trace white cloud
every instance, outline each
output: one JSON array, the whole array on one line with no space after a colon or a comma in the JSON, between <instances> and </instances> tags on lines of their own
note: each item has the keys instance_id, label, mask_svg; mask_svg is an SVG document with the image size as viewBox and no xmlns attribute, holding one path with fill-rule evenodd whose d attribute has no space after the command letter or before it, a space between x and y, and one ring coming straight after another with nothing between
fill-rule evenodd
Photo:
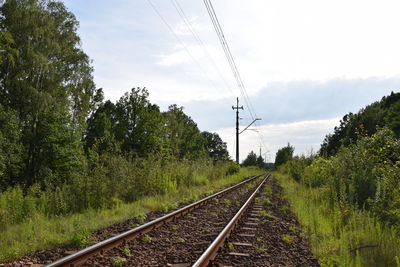
<instances>
[{"instance_id":1,"label":"white cloud","mask_svg":"<svg viewBox=\"0 0 400 267\"><path fill-rule=\"evenodd\" d=\"M223 0L214 2L214 7L250 96L273 81L286 81L310 79L323 81L338 77L350 78L383 77L391 77L400 73L400 55L397 50L400 45L400 35L397 34L400 17L396 14L400 7L400 2L395 0L372 1L368 0L341 0L329 2L317 0L293 1L294 0L268 1L263 0L243 2L238 0ZM173 6L169 1L152 1L165 19L182 39L202 68L198 67L185 50L146 2L121 0L118 5L110 6L108 1L100 0L77 5L74 1L66 0L66 5L73 8L81 25L80 32L85 50L94 61L95 73L97 85L104 88L107 95L114 95L128 84L143 83L140 77L152 75L155 79L146 80L146 86L157 91L156 95L163 95L167 92L177 93L184 98L193 100L206 97L214 100L214 95L209 93L211 87L208 80L215 84L226 97L232 97L232 93L240 95L205 8L201 2L179 0L181 6L218 66L228 85L227 87L214 67L204 55ZM199 82L207 93L201 94L193 91L199 88ZM189 73L192 78L192 86L187 86ZM176 91L184 85L186 90Z\"/></svg>"},{"instance_id":2,"label":"white cloud","mask_svg":"<svg viewBox=\"0 0 400 267\"><path fill-rule=\"evenodd\" d=\"M203 52L201 47L197 45L193 45L184 47L181 45L177 47L177 48L174 52L162 55L156 56L157 57L161 59L155 64L171 67L169 66L178 65L190 63L194 60L198 60L204 56Z\"/></svg>"},{"instance_id":3,"label":"white cloud","mask_svg":"<svg viewBox=\"0 0 400 267\"><path fill-rule=\"evenodd\" d=\"M176 26L173 30L176 35L187 36L192 36L192 29L198 35L205 31L209 32L213 30L211 25L207 24L203 24L199 23L199 19L198 16L193 16L189 18L188 17L188 22L189 26L183 21ZM191 29L189 27L190 25Z\"/></svg>"},{"instance_id":4,"label":"white cloud","mask_svg":"<svg viewBox=\"0 0 400 267\"><path fill-rule=\"evenodd\" d=\"M326 133L332 132L334 119L325 119L341 116L350 111L354 112L391 91L399 90L400 58L400 37L398 33L400 2L396 0L343 0L331 1L309 0L284 0L280 1L264 0L243 1L237 0L221 0L212 2L237 65L257 113L266 122L278 122L262 126L261 134L270 153L269 160L273 160L277 148L285 145L288 140L296 147L297 153L307 152L312 147L317 150ZM187 106L186 110L200 126L201 130L219 129L222 137L228 141L230 151L233 156L234 129L224 127L234 124L231 106L236 96L240 96L230 69L202 1L178 0L219 69L219 73L196 42L169 1L152 1L177 35L182 39L202 68L198 66L145 1L118 0L118 4L112 5L107 0L95 0L79 1L65 0L66 5L76 14L81 26L79 31L85 51L94 61L96 86L104 88L106 97L115 100L132 87L140 86L149 88L151 100L156 103L175 103ZM242 160L251 149L258 150L258 134L250 131L242 135ZM292 124L288 121L297 121L301 124ZM222 81L220 72L226 81Z\"/></svg>"}]
</instances>

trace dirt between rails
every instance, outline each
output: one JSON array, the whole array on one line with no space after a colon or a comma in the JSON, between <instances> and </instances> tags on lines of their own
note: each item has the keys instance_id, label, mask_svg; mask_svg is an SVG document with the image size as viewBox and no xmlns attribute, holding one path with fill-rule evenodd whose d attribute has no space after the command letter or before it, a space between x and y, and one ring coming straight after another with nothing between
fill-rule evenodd
<instances>
[{"instance_id":1,"label":"dirt between rails","mask_svg":"<svg viewBox=\"0 0 400 267\"><path fill-rule=\"evenodd\" d=\"M185 263L189 265L197 260L197 259L214 239L239 209L255 189L254 183L251 187L245 186L226 194L217 200L209 202L203 206L171 223L154 230L143 236L128 242L124 245L115 248L88 260L84 266L122 266L165 266Z\"/></svg>"},{"instance_id":2,"label":"dirt between rails","mask_svg":"<svg viewBox=\"0 0 400 267\"><path fill-rule=\"evenodd\" d=\"M311 253L309 242L301 230L300 225L295 216L291 211L288 201L282 198L282 189L274 178L270 178L267 182L262 194L258 197L257 202L252 204L243 220L230 238L228 242L214 261L215 266L241 266L246 267L259 266L320 266L317 260ZM250 246L235 245L236 242L253 244ZM249 255L231 255L228 253L241 253ZM244 237L240 234L247 234L255 236ZM256 230L251 230L247 228L256 228ZM250 222L251 226L245 224Z\"/></svg>"},{"instance_id":3,"label":"dirt between rails","mask_svg":"<svg viewBox=\"0 0 400 267\"><path fill-rule=\"evenodd\" d=\"M74 253L84 248L71 245L66 245L55 248L38 251L30 255L25 256L9 262L0 263L0 267L23 267L27 266L36 267L44 266L59 259ZM91 233L89 238L92 242L94 244L122 233L132 229L137 226L151 221L173 211L173 210L167 211L169 212L154 211L147 213L145 221L140 221L136 218L131 218L120 223L117 223L101 229L95 231ZM175 210L182 208L190 203L181 203Z\"/></svg>"}]
</instances>

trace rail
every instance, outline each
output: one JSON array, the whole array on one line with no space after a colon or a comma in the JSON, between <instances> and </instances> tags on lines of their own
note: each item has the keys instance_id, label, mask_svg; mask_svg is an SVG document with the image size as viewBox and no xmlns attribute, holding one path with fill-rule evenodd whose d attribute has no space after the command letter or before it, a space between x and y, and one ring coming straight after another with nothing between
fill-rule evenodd
<instances>
[{"instance_id":1,"label":"rail","mask_svg":"<svg viewBox=\"0 0 400 267\"><path fill-rule=\"evenodd\" d=\"M218 254L219 249L223 247L227 239L238 224L241 218L248 208L250 204L253 200L261 187L270 176L271 175L267 175L255 190L245 203L231 220L220 233L217 237L206 250L191 267L203 267L210 266L212 262Z\"/></svg>"},{"instance_id":2,"label":"rail","mask_svg":"<svg viewBox=\"0 0 400 267\"><path fill-rule=\"evenodd\" d=\"M78 252L60 259L48 265L48 267L71 266L76 266L85 262L89 258L97 254L113 248L125 243L135 238L151 231L186 214L195 209L203 205L212 199L227 193L242 185L252 181L263 175L261 174L250 178L228 188L188 205L154 220L103 241L79 251Z\"/></svg>"}]
</instances>

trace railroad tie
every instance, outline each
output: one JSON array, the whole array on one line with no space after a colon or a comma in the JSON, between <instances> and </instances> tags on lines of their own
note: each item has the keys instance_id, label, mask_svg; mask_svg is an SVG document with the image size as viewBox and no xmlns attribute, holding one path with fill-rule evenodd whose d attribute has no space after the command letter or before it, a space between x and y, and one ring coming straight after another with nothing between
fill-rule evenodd
<instances>
[{"instance_id":1,"label":"railroad tie","mask_svg":"<svg viewBox=\"0 0 400 267\"><path fill-rule=\"evenodd\" d=\"M203 242L192 243L192 245L196 247L199 246L206 245L210 243L210 241L201 241Z\"/></svg>"},{"instance_id":2,"label":"railroad tie","mask_svg":"<svg viewBox=\"0 0 400 267\"><path fill-rule=\"evenodd\" d=\"M228 255L237 256L246 257L250 257L250 254L246 253L233 252L229 252Z\"/></svg>"},{"instance_id":3,"label":"railroad tie","mask_svg":"<svg viewBox=\"0 0 400 267\"><path fill-rule=\"evenodd\" d=\"M246 222L243 224L253 226L258 226L258 223L250 222Z\"/></svg>"},{"instance_id":4,"label":"railroad tie","mask_svg":"<svg viewBox=\"0 0 400 267\"><path fill-rule=\"evenodd\" d=\"M254 246L250 243L242 242L232 242L233 245L238 246L244 246L251 247Z\"/></svg>"},{"instance_id":5,"label":"railroad tie","mask_svg":"<svg viewBox=\"0 0 400 267\"><path fill-rule=\"evenodd\" d=\"M247 237L255 237L255 234L249 234L239 233L238 236Z\"/></svg>"},{"instance_id":6,"label":"railroad tie","mask_svg":"<svg viewBox=\"0 0 400 267\"><path fill-rule=\"evenodd\" d=\"M240 228L244 230L256 231L258 229L256 228L244 227Z\"/></svg>"},{"instance_id":7,"label":"railroad tie","mask_svg":"<svg viewBox=\"0 0 400 267\"><path fill-rule=\"evenodd\" d=\"M189 267L192 265L189 263L174 263L170 264L172 263L167 263L167 266L170 267Z\"/></svg>"}]
</instances>

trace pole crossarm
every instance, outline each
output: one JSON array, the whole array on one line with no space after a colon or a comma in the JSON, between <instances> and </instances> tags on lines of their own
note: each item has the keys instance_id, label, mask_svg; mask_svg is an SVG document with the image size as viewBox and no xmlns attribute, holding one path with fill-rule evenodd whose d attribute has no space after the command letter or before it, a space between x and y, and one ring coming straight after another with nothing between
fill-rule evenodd
<instances>
[{"instance_id":1,"label":"pole crossarm","mask_svg":"<svg viewBox=\"0 0 400 267\"><path fill-rule=\"evenodd\" d=\"M241 134L242 133L250 127L255 121L260 120L261 120L261 118L257 118L255 119L246 127L238 134Z\"/></svg>"}]
</instances>

